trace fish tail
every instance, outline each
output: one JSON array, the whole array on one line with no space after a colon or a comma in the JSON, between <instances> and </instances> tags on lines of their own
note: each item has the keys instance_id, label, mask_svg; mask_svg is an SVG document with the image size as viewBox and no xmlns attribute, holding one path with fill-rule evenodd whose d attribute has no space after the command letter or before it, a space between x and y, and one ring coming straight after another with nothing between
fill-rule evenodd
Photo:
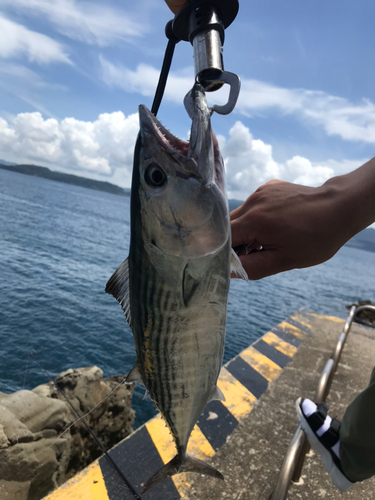
<instances>
[{"instance_id":1,"label":"fish tail","mask_svg":"<svg viewBox=\"0 0 375 500\"><path fill-rule=\"evenodd\" d=\"M168 463L160 469L149 479L144 487L142 494L149 490L168 477L184 472L194 472L218 478L224 480L223 475L213 467L202 461L189 455L186 454L182 456L177 455Z\"/></svg>"}]
</instances>

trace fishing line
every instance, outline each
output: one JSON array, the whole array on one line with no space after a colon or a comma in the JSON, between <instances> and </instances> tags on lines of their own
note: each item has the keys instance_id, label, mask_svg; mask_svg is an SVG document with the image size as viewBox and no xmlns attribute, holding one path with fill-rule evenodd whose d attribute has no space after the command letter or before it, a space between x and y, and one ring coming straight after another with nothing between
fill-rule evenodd
<instances>
[{"instance_id":1,"label":"fishing line","mask_svg":"<svg viewBox=\"0 0 375 500\"><path fill-rule=\"evenodd\" d=\"M123 473L111 457L104 446L99 440L88 424L85 421L78 411L64 393L58 386L52 378L48 371L44 369L38 360L34 356L33 352L30 352L30 355L52 383L53 383L58 392L60 393L69 405L78 418L83 424L95 442L98 446L103 452L107 460L114 469L118 474L129 490L133 495L136 500L142 500L141 498L126 478Z\"/></svg>"},{"instance_id":2,"label":"fishing line","mask_svg":"<svg viewBox=\"0 0 375 500\"><path fill-rule=\"evenodd\" d=\"M168 38L168 42L163 61L162 67L151 110L152 113L156 116L160 106L164 93L171 64L173 57L174 51L176 44L181 40L175 36L172 29L172 20L167 23L165 30L166 37Z\"/></svg>"},{"instance_id":3,"label":"fishing line","mask_svg":"<svg viewBox=\"0 0 375 500\"><path fill-rule=\"evenodd\" d=\"M96 409L107 399L116 391L118 390L120 386L124 383L127 377L127 374L119 384L106 396L90 410L79 418L78 418L67 427L64 431L59 434L54 442L49 446L46 449L52 448L64 434L68 432L73 426L81 421L86 417L89 415ZM41 453L35 455L38 457L44 451L41 451ZM29 356L30 358L30 354L29 352Z\"/></svg>"}]
</instances>

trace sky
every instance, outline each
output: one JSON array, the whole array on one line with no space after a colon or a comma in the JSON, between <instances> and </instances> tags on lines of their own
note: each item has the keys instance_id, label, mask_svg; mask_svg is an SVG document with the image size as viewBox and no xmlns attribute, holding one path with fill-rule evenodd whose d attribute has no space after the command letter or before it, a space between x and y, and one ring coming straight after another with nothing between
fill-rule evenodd
<instances>
[{"instance_id":1,"label":"sky","mask_svg":"<svg viewBox=\"0 0 375 500\"><path fill-rule=\"evenodd\" d=\"M243 200L263 183L275 178L317 187L331 177L349 172L375 155L375 38L373 26L375 3L371 0L317 0L313 2L256 0L240 0L239 15L225 33L224 58L225 69L238 74L241 80L241 92L236 108L227 116L214 114L212 122L226 164L228 197ZM138 129L138 104L151 106L167 42L164 32L166 22L174 17L162 0L0 0L0 159L17 163L32 163L61 171L130 187L134 144ZM175 135L187 139L190 127L190 120L183 106L183 98L194 83L193 50L189 42L181 41L176 47L165 95L157 117ZM209 103L221 103L226 99L227 89L209 94Z\"/></svg>"}]
</instances>

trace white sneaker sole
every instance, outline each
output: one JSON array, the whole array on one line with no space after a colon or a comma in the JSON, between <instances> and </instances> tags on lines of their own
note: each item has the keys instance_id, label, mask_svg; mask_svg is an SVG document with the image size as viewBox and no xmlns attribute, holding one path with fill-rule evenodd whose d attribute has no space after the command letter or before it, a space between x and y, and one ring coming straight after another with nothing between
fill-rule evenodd
<instances>
[{"instance_id":1,"label":"white sneaker sole","mask_svg":"<svg viewBox=\"0 0 375 500\"><path fill-rule=\"evenodd\" d=\"M339 490L343 492L347 491L355 484L349 480L339 469L334 462L330 451L325 448L320 441L309 425L302 411L300 405L303 398L299 398L296 402L296 408L298 417L302 428L306 434L308 440L311 445L320 455L326 469L330 475L332 481Z\"/></svg>"}]
</instances>

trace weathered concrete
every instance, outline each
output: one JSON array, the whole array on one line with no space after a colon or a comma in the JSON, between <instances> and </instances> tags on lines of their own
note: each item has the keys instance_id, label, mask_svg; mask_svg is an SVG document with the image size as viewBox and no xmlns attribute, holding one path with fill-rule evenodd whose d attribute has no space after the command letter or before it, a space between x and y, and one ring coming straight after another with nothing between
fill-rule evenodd
<instances>
[{"instance_id":1,"label":"weathered concrete","mask_svg":"<svg viewBox=\"0 0 375 500\"><path fill-rule=\"evenodd\" d=\"M298 423L295 408L295 401L300 396L313 398L319 377L343 327L344 321L318 316L311 327L311 336L305 340L291 361L283 370L277 379L260 399L250 414L242 420L223 446L209 462L224 474L225 482L201 476L189 475L190 488L185 493L185 500L216 500L220 499L251 500L268 500L277 481L279 471L289 445ZM330 408L330 414L340 419L351 400L367 385L375 360L375 333L373 329L353 324L327 402ZM288 500L313 500L317 499L336 500L344 498L350 500L375 500L375 478L356 485L344 495L333 486L317 454L307 458L302 473L303 484L292 485L289 491Z\"/></svg>"}]
</instances>

